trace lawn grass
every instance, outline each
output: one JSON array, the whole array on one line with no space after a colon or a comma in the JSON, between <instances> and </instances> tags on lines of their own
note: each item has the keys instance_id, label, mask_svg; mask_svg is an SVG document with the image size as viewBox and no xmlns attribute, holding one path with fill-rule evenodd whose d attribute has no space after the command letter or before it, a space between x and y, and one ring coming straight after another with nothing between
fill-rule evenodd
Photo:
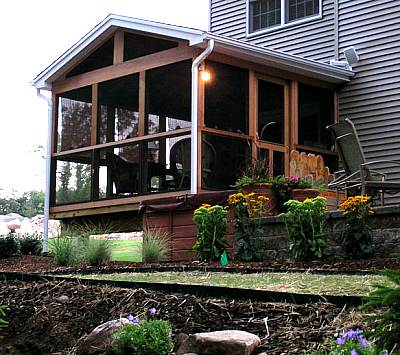
<instances>
[{"instance_id":1,"label":"lawn grass","mask_svg":"<svg viewBox=\"0 0 400 355\"><path fill-rule=\"evenodd\" d=\"M140 262L142 258L141 253L141 248L142 240L112 240L112 261L123 261L136 262Z\"/></svg>"},{"instance_id":2,"label":"lawn grass","mask_svg":"<svg viewBox=\"0 0 400 355\"><path fill-rule=\"evenodd\" d=\"M372 285L377 283L387 285L389 284L385 277L380 275L318 275L305 272L299 273L270 273L248 274L227 273L219 272L159 272L155 273L127 273L77 276L83 278L126 281L147 282L177 283L186 284L218 286L223 286L239 288L246 288L285 292L318 294L323 295L367 295L372 289Z\"/></svg>"}]
</instances>

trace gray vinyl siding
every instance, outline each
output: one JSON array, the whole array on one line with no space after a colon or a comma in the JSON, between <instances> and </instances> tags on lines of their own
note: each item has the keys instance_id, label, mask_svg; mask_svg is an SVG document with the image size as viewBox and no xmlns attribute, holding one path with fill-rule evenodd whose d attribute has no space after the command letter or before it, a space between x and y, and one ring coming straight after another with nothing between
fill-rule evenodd
<instances>
[{"instance_id":1,"label":"gray vinyl siding","mask_svg":"<svg viewBox=\"0 0 400 355\"><path fill-rule=\"evenodd\" d=\"M339 54L346 46L354 45L360 57L360 61L353 66L355 77L339 94L339 110L340 118L350 117L356 125L367 160L371 161L384 159L400 161L400 0L382 0L378 1L362 0L339 0ZM384 163L378 166L379 170L388 174L388 179L400 181L400 170L398 166ZM393 202L400 202L400 198L394 198Z\"/></svg>"},{"instance_id":2,"label":"gray vinyl siding","mask_svg":"<svg viewBox=\"0 0 400 355\"><path fill-rule=\"evenodd\" d=\"M290 53L311 59L325 62L335 58L334 4L334 0L323 0L322 13L322 18L309 21L302 24L296 24L269 32L253 36L246 36L246 0L211 0L210 28L211 32L258 45Z\"/></svg>"}]
</instances>

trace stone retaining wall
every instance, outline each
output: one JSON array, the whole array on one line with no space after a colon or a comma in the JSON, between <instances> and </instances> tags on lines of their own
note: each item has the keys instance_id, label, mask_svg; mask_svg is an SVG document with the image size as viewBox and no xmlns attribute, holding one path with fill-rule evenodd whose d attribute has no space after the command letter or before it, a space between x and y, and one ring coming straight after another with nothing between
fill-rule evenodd
<instances>
[{"instance_id":1,"label":"stone retaining wall","mask_svg":"<svg viewBox=\"0 0 400 355\"><path fill-rule=\"evenodd\" d=\"M375 246L376 253L383 254L400 253L400 205L390 206L374 207L375 214L371 216L373 227L373 242ZM261 220L264 231L263 243L265 250L265 260L277 260L288 259L292 256L289 253L289 241L285 225L282 219L278 217L268 217ZM338 211L327 212L328 246L327 244L326 253L340 259L346 257L340 243L340 237L345 227L345 220Z\"/></svg>"}]
</instances>

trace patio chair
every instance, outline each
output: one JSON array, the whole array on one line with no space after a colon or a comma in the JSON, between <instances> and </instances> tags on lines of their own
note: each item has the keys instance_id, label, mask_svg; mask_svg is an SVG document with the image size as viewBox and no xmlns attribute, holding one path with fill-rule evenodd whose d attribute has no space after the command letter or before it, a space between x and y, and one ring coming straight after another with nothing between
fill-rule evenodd
<instances>
[{"instance_id":1,"label":"patio chair","mask_svg":"<svg viewBox=\"0 0 400 355\"><path fill-rule=\"evenodd\" d=\"M345 191L347 197L347 191L351 189L359 189L362 195L365 195L367 191L379 191L381 204L384 205L384 192L391 194L396 193L400 191L400 182L391 181L387 181L384 173L371 169L371 166L378 165L383 163L396 165L400 166L400 161L383 160L375 161L367 161L363 152L357 132L353 123L350 119L346 118L345 120L327 127L334 137L336 149L342 162L343 169L334 173L335 179L328 184L328 188Z\"/></svg>"},{"instance_id":2,"label":"patio chair","mask_svg":"<svg viewBox=\"0 0 400 355\"><path fill-rule=\"evenodd\" d=\"M124 159L116 154L111 154L111 179L115 186L116 194L135 194L139 192L139 167L137 163L129 162Z\"/></svg>"}]
</instances>

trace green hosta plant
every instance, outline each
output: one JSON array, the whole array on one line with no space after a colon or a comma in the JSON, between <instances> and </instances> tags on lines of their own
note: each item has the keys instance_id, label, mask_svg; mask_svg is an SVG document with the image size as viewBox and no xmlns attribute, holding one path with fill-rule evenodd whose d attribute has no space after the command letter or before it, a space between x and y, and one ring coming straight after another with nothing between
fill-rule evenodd
<instances>
[{"instance_id":1,"label":"green hosta plant","mask_svg":"<svg viewBox=\"0 0 400 355\"><path fill-rule=\"evenodd\" d=\"M204 204L194 211L193 219L197 225L197 239L195 244L192 249L197 252L200 260L218 260L228 245L228 242L225 238L227 230L227 216L228 212L221 206L217 205L213 206L206 204Z\"/></svg>"},{"instance_id":2,"label":"green hosta plant","mask_svg":"<svg viewBox=\"0 0 400 355\"><path fill-rule=\"evenodd\" d=\"M367 302L361 307L366 310L373 309L380 309L380 312L375 315L368 317L368 319L376 320L378 324L373 335L377 338L378 343L389 349L395 348L398 352L400 348L400 271L390 270L384 270L383 273L393 284L394 286L374 285L374 290L367 296L366 300Z\"/></svg>"},{"instance_id":3,"label":"green hosta plant","mask_svg":"<svg viewBox=\"0 0 400 355\"><path fill-rule=\"evenodd\" d=\"M307 199L303 202L295 200L290 200L284 204L288 211L280 215L284 219L290 241L290 252L296 259L307 260L323 259L324 254L323 250L327 242L326 224L325 219L326 203L326 199L322 197L317 197L313 199Z\"/></svg>"}]
</instances>

